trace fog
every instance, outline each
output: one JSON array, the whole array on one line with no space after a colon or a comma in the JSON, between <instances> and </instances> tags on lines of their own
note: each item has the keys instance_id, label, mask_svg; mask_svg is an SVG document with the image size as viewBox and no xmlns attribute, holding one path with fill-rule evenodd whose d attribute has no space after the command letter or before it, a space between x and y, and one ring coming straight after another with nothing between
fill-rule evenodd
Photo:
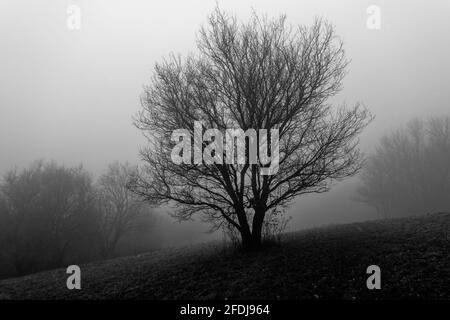
<instances>
[{"instance_id":1,"label":"fog","mask_svg":"<svg viewBox=\"0 0 450 320\"><path fill-rule=\"evenodd\" d=\"M0 126L1 174L14 167L22 168L37 159L50 159L69 165L81 164L96 176L102 173L108 164L116 160L139 164L138 150L146 141L132 123L132 117L140 108L139 96L142 92L142 86L149 82L154 64L173 51L184 56L195 49L196 32L216 5L216 1L129 1L105 0L41 1L1 0L0 5ZM241 19L247 19L252 10L272 16L286 13L291 24L310 24L316 16L324 17L335 25L337 33L343 38L347 56L351 61L343 90L331 102L353 104L361 101L377 116L361 137L361 148L369 153L382 135L403 125L411 118L449 114L450 100L450 42L448 36L450 29L450 1L437 0L431 5L425 1L317 1L250 1L219 1L221 8L234 13ZM300 197L287 212L293 217L289 225L290 230L376 218L375 211L353 200L357 177L348 181L336 184L329 193ZM223 235L206 233L208 226L198 222L185 222L181 224L167 217L163 207L159 212L160 226L157 232L164 234L163 246L193 243L221 237ZM67 7L73 3L81 8L81 30L69 30L66 25ZM371 30L366 27L368 15L365 10L374 3L381 8L381 30Z\"/></svg>"}]
</instances>

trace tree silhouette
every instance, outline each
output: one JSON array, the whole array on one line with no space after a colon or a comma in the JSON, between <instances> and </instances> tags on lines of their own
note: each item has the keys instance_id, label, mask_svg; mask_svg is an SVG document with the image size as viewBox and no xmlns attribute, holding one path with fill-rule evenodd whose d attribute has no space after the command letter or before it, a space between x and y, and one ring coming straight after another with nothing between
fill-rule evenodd
<instances>
[{"instance_id":1,"label":"tree silhouette","mask_svg":"<svg viewBox=\"0 0 450 320\"><path fill-rule=\"evenodd\" d=\"M145 165L132 187L134 191L155 204L174 204L174 215L181 219L189 219L198 212L216 228L230 225L239 231L244 247L249 249L260 247L262 228L266 214L286 207L297 195L328 191L331 180L342 179L355 174L361 167L362 157L359 151L357 137L371 119L370 113L359 105L349 109L344 106L333 108L327 101L339 91L348 64L342 44L331 24L317 18L311 27L301 26L297 28L288 25L284 16L274 20L254 14L249 23L242 23L217 8L209 17L207 26L201 28L197 45L199 52L184 59L173 55L156 66L152 81L142 96L142 109L135 118L135 125L143 132L149 144L140 151ZM257 163L248 162L251 155L248 142L245 147L245 163L231 164L218 163L176 164L171 160L171 151L174 146L171 135L174 130L184 128L194 137L194 121L202 121L204 128L214 128L223 132L228 128L246 130L279 129L279 158L277 174L262 174L262 170L271 165L261 159L259 151ZM267 145L273 144L269 134ZM209 143L203 142L202 151Z\"/></svg>"},{"instance_id":2,"label":"tree silhouette","mask_svg":"<svg viewBox=\"0 0 450 320\"><path fill-rule=\"evenodd\" d=\"M22 275L48 268L53 268L62 266L66 257L80 239L88 235L95 212L94 194L90 176L82 167L69 168L58 165L54 162L38 161L28 168L19 171L15 170L8 171L0 185L1 200L0 207L0 221L4 222L2 233L8 245L12 261L18 274Z\"/></svg>"},{"instance_id":3,"label":"tree silhouette","mask_svg":"<svg viewBox=\"0 0 450 320\"><path fill-rule=\"evenodd\" d=\"M135 228L138 223L149 223L148 219L150 211L147 205L139 199L135 194L130 191L128 185L131 178L135 175L137 168L127 163L114 162L108 166L107 172L100 176L97 189L98 219L99 234L101 239L101 252L104 257L110 257L113 253L120 239Z\"/></svg>"},{"instance_id":4,"label":"tree silhouette","mask_svg":"<svg viewBox=\"0 0 450 320\"><path fill-rule=\"evenodd\" d=\"M450 190L450 133L450 117L441 117L439 118L432 118L427 121L416 119L411 120L405 127L383 137L375 151L369 158L361 176L361 184L358 190L358 200L363 202L375 208L379 214L385 218L396 216L427 213L450 210L449 194Z\"/></svg>"}]
</instances>

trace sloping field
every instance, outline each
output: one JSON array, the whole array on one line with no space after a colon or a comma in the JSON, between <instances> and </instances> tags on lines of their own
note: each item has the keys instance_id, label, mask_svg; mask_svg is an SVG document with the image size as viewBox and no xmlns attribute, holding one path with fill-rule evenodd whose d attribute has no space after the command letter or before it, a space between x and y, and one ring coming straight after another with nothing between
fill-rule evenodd
<instances>
[{"instance_id":1,"label":"sloping field","mask_svg":"<svg viewBox=\"0 0 450 320\"><path fill-rule=\"evenodd\" d=\"M65 268L18 278L0 281L0 298L7 299L225 299L397 299L401 298L416 299L450 299L450 214L442 213L420 217L342 225L285 234L280 245L272 246L261 251L247 254L224 248L217 244L211 244L175 249L160 250L147 254L81 265L82 290L68 290L66 286L67 275ZM368 276L366 270L369 265L378 265L381 269L381 290L368 290L366 284Z\"/></svg>"}]
</instances>

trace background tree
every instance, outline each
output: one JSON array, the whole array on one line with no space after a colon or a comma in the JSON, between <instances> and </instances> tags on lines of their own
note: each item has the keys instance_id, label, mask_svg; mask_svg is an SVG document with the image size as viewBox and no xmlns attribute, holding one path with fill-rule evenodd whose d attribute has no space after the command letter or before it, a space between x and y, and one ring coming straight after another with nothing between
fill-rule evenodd
<instances>
[{"instance_id":1,"label":"background tree","mask_svg":"<svg viewBox=\"0 0 450 320\"><path fill-rule=\"evenodd\" d=\"M260 246L262 228L267 212L274 212L288 205L292 199L302 194L328 191L331 180L339 180L355 174L360 168L362 158L357 145L357 137L371 118L367 110L358 106L348 109L344 107L333 108L327 100L338 92L348 64L342 44L330 23L317 19L311 27L300 26L296 28L288 25L284 16L274 20L254 15L249 23L239 23L237 19L216 9L210 16L206 27L201 28L197 45L199 52L184 59L173 56L156 65L154 77L142 97L142 109L135 119L136 126L144 132L149 144L140 152L146 165L133 187L135 192L156 204L174 204L176 208L174 215L181 219L189 219L194 213L201 213L203 218L217 228L228 225L238 229L245 249ZM255 129L279 129L279 172L274 175L260 175L265 166L258 157L258 164L231 165L227 164L179 165L172 163L170 156L174 143L170 140L173 129L190 129L192 137L194 121L203 121L205 128L216 128L223 132L226 128Z\"/></svg>"},{"instance_id":2,"label":"background tree","mask_svg":"<svg viewBox=\"0 0 450 320\"><path fill-rule=\"evenodd\" d=\"M0 189L0 280L4 276L13 276L14 274L12 262L10 258L12 244L10 240L11 239L10 226L10 215L8 211L6 201Z\"/></svg>"},{"instance_id":3,"label":"background tree","mask_svg":"<svg viewBox=\"0 0 450 320\"><path fill-rule=\"evenodd\" d=\"M125 235L129 236L124 243L121 254L129 254L155 247L152 240L143 236L155 222L146 205L138 201L136 195L127 189L127 183L131 175L136 173L136 168L126 164L113 163L104 175L100 177L98 185L94 185L90 174L80 166L76 167L65 167L52 162L39 161L22 170L9 170L0 182L0 277L18 276L70 264L77 264L98 259L112 254L118 241Z\"/></svg>"},{"instance_id":4,"label":"background tree","mask_svg":"<svg viewBox=\"0 0 450 320\"><path fill-rule=\"evenodd\" d=\"M99 224L101 239L101 248L103 256L111 256L119 240L128 232L138 227L142 228L142 225L150 226L149 214L149 210L148 206L129 190L128 186L131 178L136 175L137 168L126 163L122 164L117 161L109 166L107 172L99 178L98 187Z\"/></svg>"},{"instance_id":5,"label":"background tree","mask_svg":"<svg viewBox=\"0 0 450 320\"><path fill-rule=\"evenodd\" d=\"M432 118L427 121L416 119L409 122L406 127L396 131L389 135L383 137L375 152L370 156L361 176L362 183L358 191L358 199L375 208L379 214L386 218L398 215L421 214L439 211L450 211L450 205L450 118L445 116L440 118Z\"/></svg>"},{"instance_id":6,"label":"background tree","mask_svg":"<svg viewBox=\"0 0 450 320\"><path fill-rule=\"evenodd\" d=\"M51 163L40 161L30 167L21 171L12 170L7 173L1 185L2 202L1 219L6 224L3 226L5 234L4 239L16 271L20 275L48 268L61 266L67 254L69 248L74 244L74 240L81 241L84 235L80 230L86 231L91 223L94 211L94 194L92 188L90 176L81 167L73 168L68 168Z\"/></svg>"}]
</instances>

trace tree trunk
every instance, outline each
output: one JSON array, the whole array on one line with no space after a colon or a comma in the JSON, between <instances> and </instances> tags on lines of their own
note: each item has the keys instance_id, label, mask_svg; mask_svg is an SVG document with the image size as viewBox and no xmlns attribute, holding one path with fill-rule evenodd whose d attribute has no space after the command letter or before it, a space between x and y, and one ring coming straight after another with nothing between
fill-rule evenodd
<instances>
[{"instance_id":1,"label":"tree trunk","mask_svg":"<svg viewBox=\"0 0 450 320\"><path fill-rule=\"evenodd\" d=\"M262 242L262 230L264 215L263 215L253 220L252 232L241 232L242 242L243 249L249 251L257 250L261 248Z\"/></svg>"},{"instance_id":2,"label":"tree trunk","mask_svg":"<svg viewBox=\"0 0 450 320\"><path fill-rule=\"evenodd\" d=\"M245 251L252 251L260 249L262 244L261 236L261 232L259 232L248 235L241 234L242 242L242 246Z\"/></svg>"},{"instance_id":3,"label":"tree trunk","mask_svg":"<svg viewBox=\"0 0 450 320\"><path fill-rule=\"evenodd\" d=\"M243 249L246 250L252 250L250 249L254 246L252 245L253 239L252 234L248 232L241 232L242 244Z\"/></svg>"},{"instance_id":4,"label":"tree trunk","mask_svg":"<svg viewBox=\"0 0 450 320\"><path fill-rule=\"evenodd\" d=\"M256 208L253 219L251 231L250 229L244 209L236 210L237 214L241 227L240 231L242 242L242 246L244 250L248 251L257 250L261 248L262 240L262 231L263 223L265 215L265 210L260 206Z\"/></svg>"}]
</instances>

